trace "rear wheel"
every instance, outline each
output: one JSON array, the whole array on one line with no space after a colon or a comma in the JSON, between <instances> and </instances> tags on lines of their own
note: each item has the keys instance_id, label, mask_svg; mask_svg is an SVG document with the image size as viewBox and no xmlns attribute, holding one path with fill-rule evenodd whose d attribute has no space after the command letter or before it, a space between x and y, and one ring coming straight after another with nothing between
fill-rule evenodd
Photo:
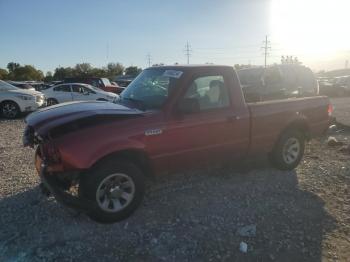
<instances>
[{"instance_id":1,"label":"rear wheel","mask_svg":"<svg viewBox=\"0 0 350 262\"><path fill-rule=\"evenodd\" d=\"M47 101L47 106L51 106L59 103L58 102L57 100L53 98L49 98Z\"/></svg>"},{"instance_id":2,"label":"rear wheel","mask_svg":"<svg viewBox=\"0 0 350 262\"><path fill-rule=\"evenodd\" d=\"M11 101L6 101L2 103L1 108L1 112L2 116L8 119L13 119L19 116L20 112L20 108L19 107L15 102Z\"/></svg>"},{"instance_id":3,"label":"rear wheel","mask_svg":"<svg viewBox=\"0 0 350 262\"><path fill-rule=\"evenodd\" d=\"M144 194L144 176L137 166L127 160L120 160L116 161L108 160L102 162L90 172L84 175L80 182L79 191L81 196L93 202L95 206L88 212L88 216L97 222L108 223L116 222L124 219L128 217L134 212L141 202Z\"/></svg>"},{"instance_id":4,"label":"rear wheel","mask_svg":"<svg viewBox=\"0 0 350 262\"><path fill-rule=\"evenodd\" d=\"M282 134L270 155L270 159L273 165L277 168L283 170L291 170L298 166L302 158L304 153L305 143L305 137L300 131L296 130L290 130Z\"/></svg>"}]
</instances>

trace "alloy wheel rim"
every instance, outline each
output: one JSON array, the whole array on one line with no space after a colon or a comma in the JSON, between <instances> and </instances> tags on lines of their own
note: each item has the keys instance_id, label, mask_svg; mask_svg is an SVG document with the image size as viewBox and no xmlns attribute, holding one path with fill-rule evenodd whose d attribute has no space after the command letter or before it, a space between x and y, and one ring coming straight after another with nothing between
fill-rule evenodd
<instances>
[{"instance_id":1,"label":"alloy wheel rim","mask_svg":"<svg viewBox=\"0 0 350 262\"><path fill-rule=\"evenodd\" d=\"M135 185L131 177L125 174L121 173L117 173L108 176L101 182L97 189L96 194L96 200L98 204L101 209L107 212L117 212L122 210L126 208L130 204L134 197L135 193Z\"/></svg>"},{"instance_id":2,"label":"alloy wheel rim","mask_svg":"<svg viewBox=\"0 0 350 262\"><path fill-rule=\"evenodd\" d=\"M8 103L4 105L2 109L3 114L5 117L9 117L11 118L15 117L17 113L17 109L15 105Z\"/></svg>"},{"instance_id":3,"label":"alloy wheel rim","mask_svg":"<svg viewBox=\"0 0 350 262\"><path fill-rule=\"evenodd\" d=\"M284 161L288 164L292 164L298 159L300 152L300 143L298 139L293 137L294 138L289 138L286 142L283 148L283 157Z\"/></svg>"}]
</instances>

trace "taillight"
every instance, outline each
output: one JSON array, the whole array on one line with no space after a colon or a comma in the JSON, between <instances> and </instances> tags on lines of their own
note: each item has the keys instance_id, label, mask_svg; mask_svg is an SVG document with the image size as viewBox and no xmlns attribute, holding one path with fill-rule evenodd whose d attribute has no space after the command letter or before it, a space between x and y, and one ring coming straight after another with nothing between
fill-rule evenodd
<instances>
[{"instance_id":1,"label":"taillight","mask_svg":"<svg viewBox=\"0 0 350 262\"><path fill-rule=\"evenodd\" d=\"M328 108L327 112L328 110L328 115L331 116L332 116L333 111L333 107L332 104L330 104L329 103Z\"/></svg>"}]
</instances>

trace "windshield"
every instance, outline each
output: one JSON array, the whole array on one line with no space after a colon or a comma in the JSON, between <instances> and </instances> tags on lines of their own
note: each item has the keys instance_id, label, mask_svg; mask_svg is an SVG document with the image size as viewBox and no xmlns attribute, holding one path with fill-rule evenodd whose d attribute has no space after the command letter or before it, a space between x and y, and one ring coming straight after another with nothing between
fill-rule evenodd
<instances>
[{"instance_id":1,"label":"windshield","mask_svg":"<svg viewBox=\"0 0 350 262\"><path fill-rule=\"evenodd\" d=\"M89 89L91 89L98 92L104 91L102 90L101 89L89 84L85 84L84 86Z\"/></svg>"},{"instance_id":2,"label":"windshield","mask_svg":"<svg viewBox=\"0 0 350 262\"><path fill-rule=\"evenodd\" d=\"M139 104L145 109L160 109L168 97L170 92L174 90L176 83L181 76L183 72L175 70L169 70L163 69L156 68L144 70L127 88L127 89L122 92L121 97L122 100L128 100L133 101Z\"/></svg>"},{"instance_id":3,"label":"windshield","mask_svg":"<svg viewBox=\"0 0 350 262\"><path fill-rule=\"evenodd\" d=\"M101 79L104 85L106 86L110 86L111 84L109 80L110 79L104 78Z\"/></svg>"},{"instance_id":4,"label":"windshield","mask_svg":"<svg viewBox=\"0 0 350 262\"><path fill-rule=\"evenodd\" d=\"M0 90L5 90L3 91L12 90L17 90L18 88L4 81L0 80Z\"/></svg>"}]
</instances>

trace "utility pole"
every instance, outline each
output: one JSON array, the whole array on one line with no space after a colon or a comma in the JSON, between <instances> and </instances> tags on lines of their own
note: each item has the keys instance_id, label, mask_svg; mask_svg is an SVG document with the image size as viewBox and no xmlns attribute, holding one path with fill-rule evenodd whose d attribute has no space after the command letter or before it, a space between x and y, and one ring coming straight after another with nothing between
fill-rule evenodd
<instances>
[{"instance_id":1,"label":"utility pole","mask_svg":"<svg viewBox=\"0 0 350 262\"><path fill-rule=\"evenodd\" d=\"M188 40L185 46L185 51L184 49L185 53L185 54L187 58L187 64L189 64L189 59L191 55L192 50L190 44L189 46Z\"/></svg>"},{"instance_id":2,"label":"utility pole","mask_svg":"<svg viewBox=\"0 0 350 262\"><path fill-rule=\"evenodd\" d=\"M149 52L147 55L147 59L148 67L151 67L151 56Z\"/></svg>"},{"instance_id":3,"label":"utility pole","mask_svg":"<svg viewBox=\"0 0 350 262\"><path fill-rule=\"evenodd\" d=\"M264 52L264 66L266 69L267 65L267 57L269 54L269 50L271 50L270 41L268 41L268 37L266 34L265 41L263 41L263 45L264 45L262 48Z\"/></svg>"}]
</instances>

